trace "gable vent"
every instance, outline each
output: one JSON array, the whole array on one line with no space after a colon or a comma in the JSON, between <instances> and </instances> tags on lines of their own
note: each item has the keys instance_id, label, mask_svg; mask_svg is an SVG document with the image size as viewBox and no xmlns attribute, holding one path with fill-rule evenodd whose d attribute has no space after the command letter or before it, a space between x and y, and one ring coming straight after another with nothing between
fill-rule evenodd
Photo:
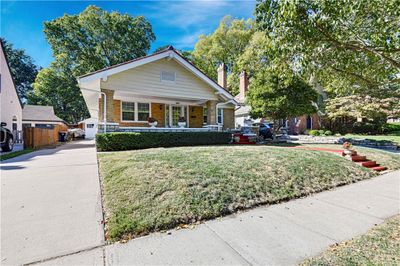
<instances>
[{"instance_id":1,"label":"gable vent","mask_svg":"<svg viewBox=\"0 0 400 266\"><path fill-rule=\"evenodd\" d=\"M171 72L163 71L161 73L161 80L164 81L170 81L175 82L176 76L175 72Z\"/></svg>"}]
</instances>

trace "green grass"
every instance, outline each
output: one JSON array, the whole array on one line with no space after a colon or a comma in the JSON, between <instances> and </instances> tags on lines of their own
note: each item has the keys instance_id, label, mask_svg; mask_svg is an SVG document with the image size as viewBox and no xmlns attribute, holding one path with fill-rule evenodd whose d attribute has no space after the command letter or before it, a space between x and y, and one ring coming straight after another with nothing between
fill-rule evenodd
<instances>
[{"instance_id":1,"label":"green grass","mask_svg":"<svg viewBox=\"0 0 400 266\"><path fill-rule=\"evenodd\" d=\"M103 180L107 236L112 241L135 237L155 231L169 229L181 224L186 224L217 217L262 204L270 204L310 194L341 185L372 177L375 173L343 158L329 152L304 150L287 147L257 146L209 146L203 147L162 148L106 153L99 153L100 172Z\"/></svg>"},{"instance_id":2,"label":"green grass","mask_svg":"<svg viewBox=\"0 0 400 266\"><path fill-rule=\"evenodd\" d=\"M395 170L400 169L400 154L391 153L390 151L378 150L378 149L362 147L358 146L354 146L351 148L357 151L359 155L363 155L367 156L367 159L373 160L382 165L388 167L389 170ZM343 149L342 145L330 144L305 144L304 146L320 147L336 149Z\"/></svg>"},{"instance_id":3,"label":"green grass","mask_svg":"<svg viewBox=\"0 0 400 266\"><path fill-rule=\"evenodd\" d=\"M307 260L300 265L305 265L356 265L400 265L400 216L396 216L373 228L366 234L346 242L333 246L318 257Z\"/></svg>"},{"instance_id":4,"label":"green grass","mask_svg":"<svg viewBox=\"0 0 400 266\"><path fill-rule=\"evenodd\" d=\"M352 134L347 134L343 137L348 138L356 138L361 139L359 138L366 139L367 139L379 141L391 141L396 143L400 145L400 132L396 132L398 133L394 133L386 135L370 135Z\"/></svg>"},{"instance_id":5,"label":"green grass","mask_svg":"<svg viewBox=\"0 0 400 266\"><path fill-rule=\"evenodd\" d=\"M0 155L0 161L1 161L9 159L25 154L29 153L34 151L34 149L28 148L23 150L12 152L5 154Z\"/></svg>"}]
</instances>

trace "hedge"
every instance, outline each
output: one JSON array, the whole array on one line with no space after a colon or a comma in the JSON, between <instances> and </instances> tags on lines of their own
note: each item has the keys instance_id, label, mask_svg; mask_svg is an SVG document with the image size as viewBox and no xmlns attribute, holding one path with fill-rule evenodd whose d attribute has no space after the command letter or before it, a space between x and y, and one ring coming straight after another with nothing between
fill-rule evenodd
<instances>
[{"instance_id":1,"label":"hedge","mask_svg":"<svg viewBox=\"0 0 400 266\"><path fill-rule=\"evenodd\" d=\"M231 133L225 132L128 132L115 132L111 133L96 134L96 139L97 149L100 151L116 151L140 149L160 147L194 146L199 145L205 145L228 144L231 139Z\"/></svg>"}]
</instances>

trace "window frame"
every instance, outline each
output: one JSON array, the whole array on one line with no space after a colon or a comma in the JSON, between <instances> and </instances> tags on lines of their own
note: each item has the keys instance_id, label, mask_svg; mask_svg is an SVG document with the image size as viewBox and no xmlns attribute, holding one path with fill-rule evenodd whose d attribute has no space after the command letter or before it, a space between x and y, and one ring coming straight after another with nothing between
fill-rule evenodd
<instances>
[{"instance_id":1,"label":"window frame","mask_svg":"<svg viewBox=\"0 0 400 266\"><path fill-rule=\"evenodd\" d=\"M222 125L223 125L224 121L223 117L224 115L224 108L217 108L217 124ZM219 122L219 117L221 117L221 122ZM219 114L219 112L221 109L221 114Z\"/></svg>"},{"instance_id":2,"label":"window frame","mask_svg":"<svg viewBox=\"0 0 400 266\"><path fill-rule=\"evenodd\" d=\"M149 117L153 116L152 115L151 109L152 111L151 105L152 107L151 102L141 101L140 102L134 101L125 101L121 100L120 103L120 118L121 122L131 122L142 123L146 123L149 121L145 120L147 121L138 120L139 111L138 108L138 104L148 104L149 108ZM124 120L123 117L123 111L122 106L123 102L133 103L134 105L134 112L133 110L134 116L134 120Z\"/></svg>"},{"instance_id":3,"label":"window frame","mask_svg":"<svg viewBox=\"0 0 400 266\"><path fill-rule=\"evenodd\" d=\"M176 83L176 79L177 75L176 76L176 71L171 71L164 70L160 71L160 82L165 83L174 83L174 84ZM173 82L172 80L169 80L163 79L163 72L167 73L174 74L174 78Z\"/></svg>"}]
</instances>

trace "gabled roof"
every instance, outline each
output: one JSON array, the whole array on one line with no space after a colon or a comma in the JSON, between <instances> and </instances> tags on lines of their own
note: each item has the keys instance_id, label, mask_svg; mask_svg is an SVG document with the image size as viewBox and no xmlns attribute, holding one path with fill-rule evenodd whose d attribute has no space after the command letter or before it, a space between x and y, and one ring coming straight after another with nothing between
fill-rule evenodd
<instances>
[{"instance_id":1,"label":"gabled roof","mask_svg":"<svg viewBox=\"0 0 400 266\"><path fill-rule=\"evenodd\" d=\"M22 111L22 120L25 121L33 121L54 122L61 122L66 123L64 120L56 116L54 112L53 106L28 105L25 105Z\"/></svg>"},{"instance_id":2,"label":"gabled roof","mask_svg":"<svg viewBox=\"0 0 400 266\"><path fill-rule=\"evenodd\" d=\"M184 57L171 46L170 46L165 49L155 53L115 65L99 70L78 77L78 83L90 82L97 79L106 78L111 75L112 75L152 62L159 60L163 58L173 58L179 63L208 84L213 88L220 94L226 96L224 97L232 101L234 98L230 93L209 77Z\"/></svg>"}]
</instances>

